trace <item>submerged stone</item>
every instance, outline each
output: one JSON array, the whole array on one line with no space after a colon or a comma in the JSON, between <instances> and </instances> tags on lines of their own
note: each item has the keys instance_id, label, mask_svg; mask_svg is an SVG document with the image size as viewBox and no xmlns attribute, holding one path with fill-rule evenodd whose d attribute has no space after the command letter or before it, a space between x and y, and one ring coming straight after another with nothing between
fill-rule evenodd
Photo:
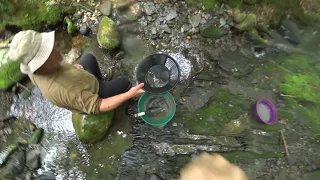
<instances>
[{"instance_id":1,"label":"submerged stone","mask_svg":"<svg viewBox=\"0 0 320 180\"><path fill-rule=\"evenodd\" d=\"M72 116L73 125L77 135L80 141L87 143L93 143L101 140L106 134L112 122L114 115L114 111L110 111L100 114L84 115L77 113L73 113Z\"/></svg>"},{"instance_id":2,"label":"submerged stone","mask_svg":"<svg viewBox=\"0 0 320 180\"><path fill-rule=\"evenodd\" d=\"M119 45L118 33L117 32L115 22L111 19L107 17L103 17L101 21L100 20L99 28L97 36L97 39L100 46L108 50L111 50L117 48Z\"/></svg>"},{"instance_id":3,"label":"submerged stone","mask_svg":"<svg viewBox=\"0 0 320 180\"><path fill-rule=\"evenodd\" d=\"M28 152L27 151L26 160L26 165L29 169L34 170L38 169L38 167L39 169L41 165L40 158L40 151L38 150L32 150Z\"/></svg>"},{"instance_id":4,"label":"submerged stone","mask_svg":"<svg viewBox=\"0 0 320 180\"><path fill-rule=\"evenodd\" d=\"M201 31L201 34L203 37L210 38L218 39L224 36L224 33L217 27L213 25L209 26L205 28Z\"/></svg>"},{"instance_id":5,"label":"submerged stone","mask_svg":"<svg viewBox=\"0 0 320 180\"><path fill-rule=\"evenodd\" d=\"M10 158L8 162L4 168L4 172L3 175L4 179L14 179L14 177L18 175L22 172L25 167L26 161L26 154L24 150L22 150L15 152Z\"/></svg>"},{"instance_id":6,"label":"submerged stone","mask_svg":"<svg viewBox=\"0 0 320 180\"><path fill-rule=\"evenodd\" d=\"M254 29L252 28L256 25L257 19L255 14L248 14L244 20L240 23L234 26L237 30L242 31L248 31L252 29Z\"/></svg>"},{"instance_id":7,"label":"submerged stone","mask_svg":"<svg viewBox=\"0 0 320 180\"><path fill-rule=\"evenodd\" d=\"M20 70L20 66L19 62L13 61L9 61L7 53L8 53L8 49L0 49L0 90L6 90L16 82L20 81L24 76L21 72Z\"/></svg>"}]
</instances>

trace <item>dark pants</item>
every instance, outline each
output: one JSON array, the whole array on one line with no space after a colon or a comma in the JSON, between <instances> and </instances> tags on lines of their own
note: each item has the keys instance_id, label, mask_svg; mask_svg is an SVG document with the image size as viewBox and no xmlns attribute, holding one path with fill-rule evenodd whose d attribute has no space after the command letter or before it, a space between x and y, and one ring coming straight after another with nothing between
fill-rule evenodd
<instances>
[{"instance_id":1,"label":"dark pants","mask_svg":"<svg viewBox=\"0 0 320 180\"><path fill-rule=\"evenodd\" d=\"M99 85L99 97L102 98L106 98L127 92L131 87L132 85L130 81L126 78L120 78L114 79L110 81L104 81L102 77L98 63L95 57L91 54L86 54L79 62L84 68L87 71L92 74L98 79Z\"/></svg>"}]
</instances>

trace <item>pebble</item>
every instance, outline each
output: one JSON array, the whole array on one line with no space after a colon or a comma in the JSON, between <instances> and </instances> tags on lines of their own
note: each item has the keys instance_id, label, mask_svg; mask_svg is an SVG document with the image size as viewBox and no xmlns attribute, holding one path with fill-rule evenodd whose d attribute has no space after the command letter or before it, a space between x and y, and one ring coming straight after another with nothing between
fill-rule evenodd
<instances>
[{"instance_id":1,"label":"pebble","mask_svg":"<svg viewBox=\"0 0 320 180\"><path fill-rule=\"evenodd\" d=\"M188 24L184 24L181 28L181 32L188 32L190 30L190 26Z\"/></svg>"},{"instance_id":2,"label":"pebble","mask_svg":"<svg viewBox=\"0 0 320 180\"><path fill-rule=\"evenodd\" d=\"M26 160L26 166L30 168L31 170L35 170L39 168L40 168L41 165L40 160L40 151L36 150L32 150L28 152L27 151Z\"/></svg>"},{"instance_id":3,"label":"pebble","mask_svg":"<svg viewBox=\"0 0 320 180\"><path fill-rule=\"evenodd\" d=\"M74 19L77 20L78 20L82 18L84 13L79 11L80 12L75 13L73 16Z\"/></svg>"},{"instance_id":4,"label":"pebble","mask_svg":"<svg viewBox=\"0 0 320 180\"><path fill-rule=\"evenodd\" d=\"M112 1L106 1L105 3L101 4L98 8L102 13L102 14L106 16L110 16L112 11Z\"/></svg>"},{"instance_id":5,"label":"pebble","mask_svg":"<svg viewBox=\"0 0 320 180\"><path fill-rule=\"evenodd\" d=\"M200 31L200 29L196 27L195 29L194 27L190 29L189 32L191 34L198 34Z\"/></svg>"},{"instance_id":6,"label":"pebble","mask_svg":"<svg viewBox=\"0 0 320 180\"><path fill-rule=\"evenodd\" d=\"M118 136L119 135L123 134L123 131L117 131Z\"/></svg>"},{"instance_id":7,"label":"pebble","mask_svg":"<svg viewBox=\"0 0 320 180\"><path fill-rule=\"evenodd\" d=\"M153 35L157 34L157 31L155 27L152 27L151 30L151 34Z\"/></svg>"},{"instance_id":8,"label":"pebble","mask_svg":"<svg viewBox=\"0 0 320 180\"><path fill-rule=\"evenodd\" d=\"M165 32L171 34L172 32L172 30L167 26L169 25L165 25L162 27Z\"/></svg>"},{"instance_id":9,"label":"pebble","mask_svg":"<svg viewBox=\"0 0 320 180\"><path fill-rule=\"evenodd\" d=\"M201 15L200 14L196 14L196 15L190 17L189 19L189 23L190 23L192 27L196 27L199 26L199 25L201 21Z\"/></svg>"},{"instance_id":10,"label":"pebble","mask_svg":"<svg viewBox=\"0 0 320 180\"><path fill-rule=\"evenodd\" d=\"M173 123L172 126L176 127L178 124L177 123Z\"/></svg>"},{"instance_id":11,"label":"pebble","mask_svg":"<svg viewBox=\"0 0 320 180\"><path fill-rule=\"evenodd\" d=\"M165 18L168 22L169 21L177 17L177 13L176 10L171 9L168 13Z\"/></svg>"},{"instance_id":12,"label":"pebble","mask_svg":"<svg viewBox=\"0 0 320 180\"><path fill-rule=\"evenodd\" d=\"M122 137L125 138L127 137L127 134L122 134Z\"/></svg>"},{"instance_id":13,"label":"pebble","mask_svg":"<svg viewBox=\"0 0 320 180\"><path fill-rule=\"evenodd\" d=\"M155 13L156 9L156 8L153 2L147 2L146 4L145 2L143 9L144 7L144 12L149 16Z\"/></svg>"},{"instance_id":14,"label":"pebble","mask_svg":"<svg viewBox=\"0 0 320 180\"><path fill-rule=\"evenodd\" d=\"M168 22L167 23L167 24L169 28L173 28L175 26L175 22L170 21Z\"/></svg>"},{"instance_id":15,"label":"pebble","mask_svg":"<svg viewBox=\"0 0 320 180\"><path fill-rule=\"evenodd\" d=\"M158 38L160 36L157 34L155 34L151 36L151 39L154 40Z\"/></svg>"},{"instance_id":16,"label":"pebble","mask_svg":"<svg viewBox=\"0 0 320 180\"><path fill-rule=\"evenodd\" d=\"M86 35L89 31L90 30L88 26L85 24L81 24L79 31L82 35Z\"/></svg>"},{"instance_id":17,"label":"pebble","mask_svg":"<svg viewBox=\"0 0 320 180\"><path fill-rule=\"evenodd\" d=\"M187 36L186 39L188 40L192 40L192 37L191 36Z\"/></svg>"}]
</instances>

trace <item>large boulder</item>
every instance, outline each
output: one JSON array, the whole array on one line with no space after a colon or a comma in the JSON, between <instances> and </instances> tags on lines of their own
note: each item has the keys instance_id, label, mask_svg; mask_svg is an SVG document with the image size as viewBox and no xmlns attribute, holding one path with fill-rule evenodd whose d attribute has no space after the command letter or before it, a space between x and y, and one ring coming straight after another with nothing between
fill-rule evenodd
<instances>
[{"instance_id":1,"label":"large boulder","mask_svg":"<svg viewBox=\"0 0 320 180\"><path fill-rule=\"evenodd\" d=\"M8 53L8 49L0 49L0 90L6 90L16 82L22 79L24 76L21 72L19 62L9 61L7 53Z\"/></svg>"},{"instance_id":2,"label":"large boulder","mask_svg":"<svg viewBox=\"0 0 320 180\"><path fill-rule=\"evenodd\" d=\"M111 19L105 16L105 17L102 18L100 22L97 37L99 45L106 49L111 50L117 48L119 45L118 33L117 32L115 22Z\"/></svg>"},{"instance_id":3,"label":"large boulder","mask_svg":"<svg viewBox=\"0 0 320 180\"><path fill-rule=\"evenodd\" d=\"M85 143L94 143L101 140L106 134L110 125L111 125L112 121L114 117L114 111L111 111L100 114L83 115L75 112L72 115L72 119L74 128L79 139L81 141Z\"/></svg>"}]
</instances>

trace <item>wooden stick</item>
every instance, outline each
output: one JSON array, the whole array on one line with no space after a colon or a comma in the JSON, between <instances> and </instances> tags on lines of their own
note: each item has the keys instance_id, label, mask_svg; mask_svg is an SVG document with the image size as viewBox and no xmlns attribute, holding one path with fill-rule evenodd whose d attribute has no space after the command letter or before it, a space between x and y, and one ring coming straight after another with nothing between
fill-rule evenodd
<instances>
[{"instance_id":1,"label":"wooden stick","mask_svg":"<svg viewBox=\"0 0 320 180\"><path fill-rule=\"evenodd\" d=\"M281 129L282 142L283 140L284 147L288 162L290 162L289 157L289 153L287 144L282 130Z\"/></svg>"}]
</instances>

